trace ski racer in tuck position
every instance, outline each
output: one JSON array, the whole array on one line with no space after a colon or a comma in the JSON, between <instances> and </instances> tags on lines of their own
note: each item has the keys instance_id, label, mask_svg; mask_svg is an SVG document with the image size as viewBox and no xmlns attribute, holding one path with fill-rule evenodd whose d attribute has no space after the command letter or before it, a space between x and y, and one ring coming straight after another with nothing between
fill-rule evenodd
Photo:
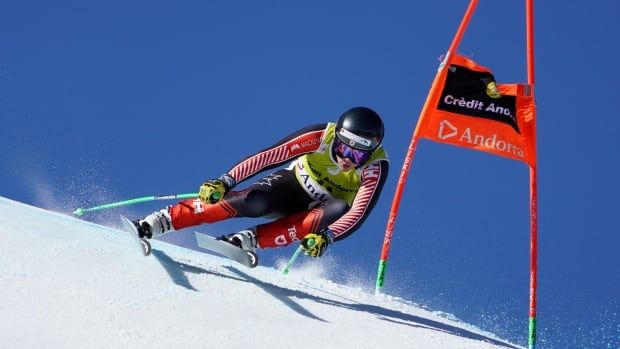
<instances>
[{"instance_id":1,"label":"ski racer in tuck position","mask_svg":"<svg viewBox=\"0 0 620 349\"><path fill-rule=\"evenodd\" d=\"M369 107L355 107L343 113L336 122L310 126L291 134L272 146L244 159L218 178L205 181L199 189L199 198L185 200L135 221L140 237L155 238L167 232L206 223L212 223L235 217L267 217L275 220L220 238L245 250L254 251L258 248L270 248L284 246L301 240L302 252L313 257L321 257L330 243L344 239L360 227L375 205L388 174L388 162L386 153L381 144L384 134L384 125L379 115ZM242 190L233 190L237 184L256 174L279 166L290 161L287 168L277 170Z\"/></svg>"}]
</instances>

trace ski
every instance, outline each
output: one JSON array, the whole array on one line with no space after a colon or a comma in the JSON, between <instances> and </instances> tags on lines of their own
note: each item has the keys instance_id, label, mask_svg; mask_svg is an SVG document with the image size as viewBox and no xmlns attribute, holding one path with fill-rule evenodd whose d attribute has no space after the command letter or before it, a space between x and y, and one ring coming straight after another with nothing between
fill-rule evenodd
<instances>
[{"instance_id":1,"label":"ski","mask_svg":"<svg viewBox=\"0 0 620 349\"><path fill-rule=\"evenodd\" d=\"M123 224L124 230L129 233L132 238L139 246L144 256L150 255L152 249L150 242L145 239L140 237L137 229L131 220L121 215L121 220Z\"/></svg>"},{"instance_id":2,"label":"ski","mask_svg":"<svg viewBox=\"0 0 620 349\"><path fill-rule=\"evenodd\" d=\"M229 243L198 232L194 232L198 246L204 249L211 251L238 262L249 268L255 268L258 264L258 257L256 253L251 251L241 249Z\"/></svg>"}]
</instances>

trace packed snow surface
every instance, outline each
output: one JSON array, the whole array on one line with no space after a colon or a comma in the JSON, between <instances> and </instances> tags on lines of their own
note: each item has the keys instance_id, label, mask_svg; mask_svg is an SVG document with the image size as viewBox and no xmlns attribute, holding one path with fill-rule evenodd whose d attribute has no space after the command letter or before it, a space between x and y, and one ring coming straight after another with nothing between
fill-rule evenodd
<instances>
[{"instance_id":1,"label":"packed snow surface","mask_svg":"<svg viewBox=\"0 0 620 349\"><path fill-rule=\"evenodd\" d=\"M521 348L441 313L432 311L396 297L374 295L359 288L336 284L321 277L321 273L312 269L312 263L296 264L290 274L285 276L275 268L259 267L251 269L222 258L157 241L153 242L153 255L144 258L135 243L120 227L120 222L110 222L111 228L83 221L66 215L37 208L0 197L0 348L366 348Z\"/></svg>"}]
</instances>

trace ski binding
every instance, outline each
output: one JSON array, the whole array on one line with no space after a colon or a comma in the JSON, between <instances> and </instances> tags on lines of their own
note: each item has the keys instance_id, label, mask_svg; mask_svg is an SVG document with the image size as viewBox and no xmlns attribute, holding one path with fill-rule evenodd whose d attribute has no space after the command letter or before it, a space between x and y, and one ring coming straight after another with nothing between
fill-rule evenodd
<instances>
[{"instance_id":1,"label":"ski binding","mask_svg":"<svg viewBox=\"0 0 620 349\"><path fill-rule=\"evenodd\" d=\"M121 220L123 224L124 230L129 233L132 238L140 248L144 256L149 256L152 250L150 242L146 239L140 237L137 229L131 220L121 215Z\"/></svg>"},{"instance_id":2,"label":"ski binding","mask_svg":"<svg viewBox=\"0 0 620 349\"><path fill-rule=\"evenodd\" d=\"M198 246L204 249L211 251L238 262L249 268L255 268L258 264L258 255L252 251L244 250L229 243L198 232L194 232Z\"/></svg>"}]
</instances>

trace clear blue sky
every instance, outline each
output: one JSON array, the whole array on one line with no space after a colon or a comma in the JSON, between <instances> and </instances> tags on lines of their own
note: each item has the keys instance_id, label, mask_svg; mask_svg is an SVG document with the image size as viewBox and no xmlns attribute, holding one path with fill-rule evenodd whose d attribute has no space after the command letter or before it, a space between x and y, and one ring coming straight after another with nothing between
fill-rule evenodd
<instances>
[{"instance_id":1,"label":"clear blue sky","mask_svg":"<svg viewBox=\"0 0 620 349\"><path fill-rule=\"evenodd\" d=\"M387 217L403 157L438 63L437 57L445 52L469 1L398 1L380 4L368 1L262 2L188 1L21 1L0 2L0 196L66 212L80 206L95 205L145 195L194 192L203 180L217 176L241 159L305 125L335 120L342 111L357 104L373 107L385 118L387 135L384 143L392 161L392 171L379 204L362 229L330 250L331 259L342 271L341 280L359 279L372 289ZM541 348L619 348L620 240L616 197L620 196L620 112L616 86L620 75L613 62L618 53L618 3L612 0L586 6L560 1L535 2L540 217L539 344ZM529 273L529 173L525 164L483 153L423 141L418 148L398 220L386 280L386 291L455 315L521 344L526 344ZM523 1L481 1L459 51L493 70L499 82L522 82L526 79ZM237 220L201 228L216 235L245 227L252 222ZM119 212L136 218L162 206L141 205L105 216L113 225ZM277 258L289 258L292 248L264 252L263 262L271 266ZM188 231L175 236L182 242Z\"/></svg>"}]
</instances>

